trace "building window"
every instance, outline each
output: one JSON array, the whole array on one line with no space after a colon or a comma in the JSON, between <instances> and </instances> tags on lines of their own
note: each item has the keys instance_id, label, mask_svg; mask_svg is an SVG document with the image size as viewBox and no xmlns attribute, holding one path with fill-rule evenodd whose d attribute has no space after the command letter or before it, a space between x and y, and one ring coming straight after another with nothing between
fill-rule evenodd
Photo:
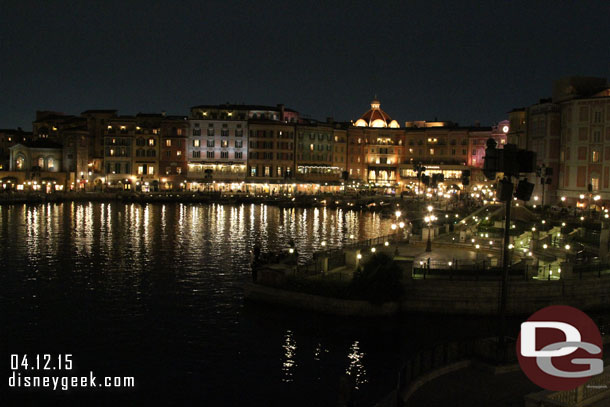
<instances>
[{"instance_id":1,"label":"building window","mask_svg":"<svg viewBox=\"0 0 610 407\"><path fill-rule=\"evenodd\" d=\"M206 153L206 157L209 159L210 158L215 158L215 156L214 151L207 151Z\"/></svg>"},{"instance_id":2,"label":"building window","mask_svg":"<svg viewBox=\"0 0 610 407\"><path fill-rule=\"evenodd\" d=\"M176 135L181 136L182 136L183 133L183 129L179 128L176 131Z\"/></svg>"},{"instance_id":3,"label":"building window","mask_svg":"<svg viewBox=\"0 0 610 407\"><path fill-rule=\"evenodd\" d=\"M154 168L151 164L151 166L148 166L148 175L154 175Z\"/></svg>"},{"instance_id":4,"label":"building window","mask_svg":"<svg viewBox=\"0 0 610 407\"><path fill-rule=\"evenodd\" d=\"M224 128L222 129L221 130L221 136L226 137L230 136L229 135L229 130Z\"/></svg>"},{"instance_id":5,"label":"building window","mask_svg":"<svg viewBox=\"0 0 610 407\"><path fill-rule=\"evenodd\" d=\"M239 140L241 141L235 141L235 148L242 148L243 144L243 141Z\"/></svg>"},{"instance_id":6,"label":"building window","mask_svg":"<svg viewBox=\"0 0 610 407\"><path fill-rule=\"evenodd\" d=\"M193 142L193 147L199 147L200 145L200 140L198 139L194 139Z\"/></svg>"},{"instance_id":7,"label":"building window","mask_svg":"<svg viewBox=\"0 0 610 407\"><path fill-rule=\"evenodd\" d=\"M43 157L39 157L38 160L38 164L37 164L41 169L44 168L44 159Z\"/></svg>"},{"instance_id":8,"label":"building window","mask_svg":"<svg viewBox=\"0 0 610 407\"><path fill-rule=\"evenodd\" d=\"M47 166L48 170L53 170L54 168L54 160L51 156L49 159L48 157Z\"/></svg>"},{"instance_id":9,"label":"building window","mask_svg":"<svg viewBox=\"0 0 610 407\"><path fill-rule=\"evenodd\" d=\"M177 157L181 157L182 153L183 152L179 150L177 151L176 152Z\"/></svg>"},{"instance_id":10,"label":"building window","mask_svg":"<svg viewBox=\"0 0 610 407\"><path fill-rule=\"evenodd\" d=\"M182 170L182 169L181 167L177 167L176 169L176 173L179 174L181 174Z\"/></svg>"},{"instance_id":11,"label":"building window","mask_svg":"<svg viewBox=\"0 0 610 407\"><path fill-rule=\"evenodd\" d=\"M256 177L257 167L255 166L251 166L250 169L250 176L254 177L255 175Z\"/></svg>"},{"instance_id":12,"label":"building window","mask_svg":"<svg viewBox=\"0 0 610 407\"><path fill-rule=\"evenodd\" d=\"M209 137L213 137L214 135L214 129L213 127L209 127L207 132L208 136ZM210 124L210 126L214 126L212 125Z\"/></svg>"},{"instance_id":13,"label":"building window","mask_svg":"<svg viewBox=\"0 0 610 407\"><path fill-rule=\"evenodd\" d=\"M171 167L166 167L165 172L166 175L170 175L171 173Z\"/></svg>"},{"instance_id":14,"label":"building window","mask_svg":"<svg viewBox=\"0 0 610 407\"><path fill-rule=\"evenodd\" d=\"M235 158L237 159L241 159L242 157L242 152L235 152Z\"/></svg>"},{"instance_id":15,"label":"building window","mask_svg":"<svg viewBox=\"0 0 610 407\"><path fill-rule=\"evenodd\" d=\"M165 156L168 158L172 157L171 156L171 152L170 150L166 150L165 152Z\"/></svg>"},{"instance_id":16,"label":"building window","mask_svg":"<svg viewBox=\"0 0 610 407\"><path fill-rule=\"evenodd\" d=\"M202 152L198 151L193 151L192 153L192 157L195 158L200 158L200 153Z\"/></svg>"},{"instance_id":17,"label":"building window","mask_svg":"<svg viewBox=\"0 0 610 407\"><path fill-rule=\"evenodd\" d=\"M149 138L151 139L148 139L148 145L150 146L154 146L155 144L155 140L153 138Z\"/></svg>"},{"instance_id":18,"label":"building window","mask_svg":"<svg viewBox=\"0 0 610 407\"><path fill-rule=\"evenodd\" d=\"M171 139L166 139L165 142L166 147L171 147L172 143Z\"/></svg>"},{"instance_id":19,"label":"building window","mask_svg":"<svg viewBox=\"0 0 610 407\"><path fill-rule=\"evenodd\" d=\"M243 129L239 129L235 130L235 137L242 137L243 135Z\"/></svg>"},{"instance_id":20,"label":"building window","mask_svg":"<svg viewBox=\"0 0 610 407\"><path fill-rule=\"evenodd\" d=\"M594 163L598 163L599 161L599 151L593 150L592 153L592 162Z\"/></svg>"},{"instance_id":21,"label":"building window","mask_svg":"<svg viewBox=\"0 0 610 407\"><path fill-rule=\"evenodd\" d=\"M227 148L228 146L228 140L221 140L221 147L223 148Z\"/></svg>"},{"instance_id":22,"label":"building window","mask_svg":"<svg viewBox=\"0 0 610 407\"><path fill-rule=\"evenodd\" d=\"M226 151L221 151L220 158L222 158L227 159L228 157L228 152Z\"/></svg>"},{"instance_id":23,"label":"building window","mask_svg":"<svg viewBox=\"0 0 610 407\"><path fill-rule=\"evenodd\" d=\"M433 148L432 148L428 151L430 151L430 155L434 155L435 152Z\"/></svg>"},{"instance_id":24,"label":"building window","mask_svg":"<svg viewBox=\"0 0 610 407\"><path fill-rule=\"evenodd\" d=\"M139 165L137 170L137 174L139 175L143 175L145 171L145 166L143 165Z\"/></svg>"},{"instance_id":25,"label":"building window","mask_svg":"<svg viewBox=\"0 0 610 407\"><path fill-rule=\"evenodd\" d=\"M207 147L213 147L211 148L215 147L215 140L208 140L207 143Z\"/></svg>"},{"instance_id":26,"label":"building window","mask_svg":"<svg viewBox=\"0 0 610 407\"><path fill-rule=\"evenodd\" d=\"M263 176L268 177L270 176L271 170L270 166L264 166L264 172Z\"/></svg>"},{"instance_id":27,"label":"building window","mask_svg":"<svg viewBox=\"0 0 610 407\"><path fill-rule=\"evenodd\" d=\"M599 177L592 177L591 180L592 190L594 191L598 191L599 189Z\"/></svg>"}]
</instances>

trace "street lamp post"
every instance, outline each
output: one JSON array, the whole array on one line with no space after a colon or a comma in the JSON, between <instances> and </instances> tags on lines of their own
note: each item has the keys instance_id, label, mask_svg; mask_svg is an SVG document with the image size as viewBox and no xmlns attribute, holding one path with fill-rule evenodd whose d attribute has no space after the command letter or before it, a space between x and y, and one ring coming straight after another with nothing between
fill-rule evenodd
<instances>
[{"instance_id":1,"label":"street lamp post","mask_svg":"<svg viewBox=\"0 0 610 407\"><path fill-rule=\"evenodd\" d=\"M435 220L437 218L432 214L433 208L430 204L427 208L429 215L424 218L425 222L427 222L428 226L427 240L426 247L426 252L431 252L431 235L430 237L431 231L431 222Z\"/></svg>"}]
</instances>

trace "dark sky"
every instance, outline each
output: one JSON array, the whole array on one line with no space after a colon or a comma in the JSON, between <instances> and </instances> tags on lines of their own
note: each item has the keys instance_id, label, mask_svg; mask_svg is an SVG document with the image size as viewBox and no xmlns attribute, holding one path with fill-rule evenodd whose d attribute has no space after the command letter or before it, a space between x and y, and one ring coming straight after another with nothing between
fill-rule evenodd
<instances>
[{"instance_id":1,"label":"dark sky","mask_svg":"<svg viewBox=\"0 0 610 407\"><path fill-rule=\"evenodd\" d=\"M532 104L551 93L552 80L567 75L610 76L610 1L396 1L386 2L326 1L322 2L294 1L147 1L12 1L0 3L0 129L20 126L29 130L36 110L54 110L77 114L87 109L116 108L123 114L166 111L170 114L186 114L192 105L225 103L284 104L320 120L330 116L340 120L355 119L366 110L375 93L381 101L383 109L403 125L405 120L446 119L468 124L478 120L487 125L504 119L510 108Z\"/></svg>"}]
</instances>

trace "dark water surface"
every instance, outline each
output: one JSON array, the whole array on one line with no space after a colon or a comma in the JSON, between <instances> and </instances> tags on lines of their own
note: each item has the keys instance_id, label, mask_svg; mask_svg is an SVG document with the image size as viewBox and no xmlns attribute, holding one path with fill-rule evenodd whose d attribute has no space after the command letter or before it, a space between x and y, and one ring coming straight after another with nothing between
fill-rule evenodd
<instances>
[{"instance_id":1,"label":"dark water surface","mask_svg":"<svg viewBox=\"0 0 610 407\"><path fill-rule=\"evenodd\" d=\"M491 329L485 321L417 316L387 320L343 319L243 303L243 283L250 280L249 251L257 243L263 251L283 248L293 238L301 255L308 257L326 241L331 248L343 245L352 233L358 240L388 234L392 220L375 214L323 209L283 209L261 205L105 204L60 204L0 206L0 287L3 400L24 405L40 398L60 404L84 404L131 405L143 401L153 404L297 406L336 405L340 377L347 374L357 382L356 405L371 405L394 386L401 357L431 343L474 332L483 333ZM68 375L135 376L136 390L85 389L65 392L10 390L5 386L10 375L9 353L73 353L74 369Z\"/></svg>"}]
</instances>

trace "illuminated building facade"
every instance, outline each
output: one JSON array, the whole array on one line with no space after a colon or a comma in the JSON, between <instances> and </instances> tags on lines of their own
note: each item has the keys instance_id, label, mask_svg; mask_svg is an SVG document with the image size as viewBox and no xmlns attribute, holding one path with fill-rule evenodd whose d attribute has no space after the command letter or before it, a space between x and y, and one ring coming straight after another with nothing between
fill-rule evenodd
<instances>
[{"instance_id":1,"label":"illuminated building facade","mask_svg":"<svg viewBox=\"0 0 610 407\"><path fill-rule=\"evenodd\" d=\"M536 152L539 172L528 177L535 185L533 199L547 205L559 202L583 208L593 203L599 203L610 200L610 153L610 86L605 78L567 77L554 81L552 98L540 100L537 104L524 108L515 109L509 113L510 127L508 134L508 142Z\"/></svg>"},{"instance_id":2,"label":"illuminated building facade","mask_svg":"<svg viewBox=\"0 0 610 407\"><path fill-rule=\"evenodd\" d=\"M220 182L240 183L246 179L246 172L248 145L248 111L235 109L219 110L209 109L205 111L195 111L191 116L200 117L209 117L209 119L198 119L190 118L189 123L189 134L187 146L188 164L188 180L203 186L207 183Z\"/></svg>"},{"instance_id":3,"label":"illuminated building facade","mask_svg":"<svg viewBox=\"0 0 610 407\"><path fill-rule=\"evenodd\" d=\"M265 120L251 120L249 124L248 157L247 181L258 183L291 184L295 179L295 126L290 124Z\"/></svg>"},{"instance_id":4,"label":"illuminated building facade","mask_svg":"<svg viewBox=\"0 0 610 407\"><path fill-rule=\"evenodd\" d=\"M188 170L187 163L187 150L188 136L190 129L189 123L186 117L178 116L165 117L161 123L160 152L159 160L160 182L160 188L163 190L179 190L184 188Z\"/></svg>"},{"instance_id":5,"label":"illuminated building facade","mask_svg":"<svg viewBox=\"0 0 610 407\"><path fill-rule=\"evenodd\" d=\"M490 128L471 128L468 133L469 151L467 164L471 167L481 169L483 168L485 153L485 149L487 145L487 141L491 138L496 142L497 148L503 148L507 141L507 135L510 128L508 120L504 120Z\"/></svg>"},{"instance_id":6,"label":"illuminated building facade","mask_svg":"<svg viewBox=\"0 0 610 407\"><path fill-rule=\"evenodd\" d=\"M348 144L347 141L347 127L337 123L333 131L333 166L338 168L341 175L343 181L343 173L347 171Z\"/></svg>"},{"instance_id":7,"label":"illuminated building facade","mask_svg":"<svg viewBox=\"0 0 610 407\"><path fill-rule=\"evenodd\" d=\"M298 124L295 131L296 137L296 180L306 182L340 183L342 167L334 165L333 155L334 151L335 136L333 126L328 124Z\"/></svg>"},{"instance_id":8,"label":"illuminated building facade","mask_svg":"<svg viewBox=\"0 0 610 407\"><path fill-rule=\"evenodd\" d=\"M27 142L32 140L32 132L26 132L21 129L0 129L0 171L4 170L5 171L9 170L10 166L10 147L11 147L19 143Z\"/></svg>"},{"instance_id":9,"label":"illuminated building facade","mask_svg":"<svg viewBox=\"0 0 610 407\"><path fill-rule=\"evenodd\" d=\"M565 197L569 203L575 203L580 206L589 206L593 201L610 201L610 86L601 80L591 81L597 84L597 89L588 87L590 94L579 93L576 85L566 86L573 98L561 98L557 99L561 112L561 145L559 155L560 166L557 195Z\"/></svg>"}]
</instances>

